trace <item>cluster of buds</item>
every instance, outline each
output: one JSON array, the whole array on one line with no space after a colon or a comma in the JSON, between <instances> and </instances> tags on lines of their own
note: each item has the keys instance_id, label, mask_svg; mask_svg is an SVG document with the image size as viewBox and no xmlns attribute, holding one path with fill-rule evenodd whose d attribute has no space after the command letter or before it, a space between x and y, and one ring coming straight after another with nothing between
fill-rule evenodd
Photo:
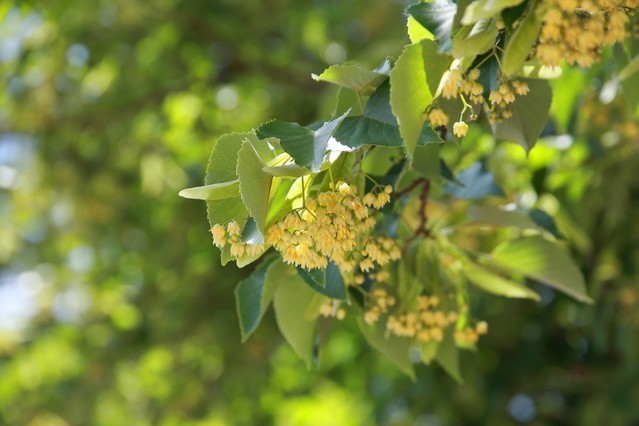
<instances>
[{"instance_id":1,"label":"cluster of buds","mask_svg":"<svg viewBox=\"0 0 639 426\"><path fill-rule=\"evenodd\" d=\"M489 117L492 122L496 122L513 117L512 116L512 111L508 106L516 101L516 95L521 96L527 95L529 91L529 87L527 83L515 79L507 81L502 81L497 90L491 91L489 96L489 100L491 104Z\"/></svg>"},{"instance_id":2,"label":"cluster of buds","mask_svg":"<svg viewBox=\"0 0 639 426\"><path fill-rule=\"evenodd\" d=\"M420 296L418 300L418 309L414 312L408 312L404 314L389 316L386 325L387 330L392 334L401 337L416 338L419 342L423 343L431 341L442 341L444 337L444 330L457 320L457 313L453 311L446 312L438 308L440 301L439 296Z\"/></svg>"},{"instance_id":3,"label":"cluster of buds","mask_svg":"<svg viewBox=\"0 0 639 426\"><path fill-rule=\"evenodd\" d=\"M233 219L226 224L215 224L211 229L214 245L221 249L222 249L226 246L230 246L230 255L236 258L239 258L245 255L250 256L255 256L263 252L265 248L264 244L256 244L256 245L244 243L241 240L241 235L242 229L238 222Z\"/></svg>"},{"instance_id":4,"label":"cluster of buds","mask_svg":"<svg viewBox=\"0 0 639 426\"><path fill-rule=\"evenodd\" d=\"M379 266L383 266L401 257L401 251L396 242L389 238L376 235L372 232L376 222L374 213L390 201L392 187L388 186L379 191L365 194L361 199L355 187L339 181L334 190L323 192L312 199L307 199L303 208L290 212L280 221L271 226L266 232L265 241L281 253L283 260L287 263L307 269L327 268L329 260L338 266L345 277L357 277L357 272L369 273ZM364 281L362 275L353 283L360 284Z\"/></svg>"},{"instance_id":5,"label":"cluster of buds","mask_svg":"<svg viewBox=\"0 0 639 426\"><path fill-rule=\"evenodd\" d=\"M395 297L389 295L387 291L381 288L377 288L372 291L369 302L369 306L364 315L364 321L368 324L372 324L378 321L381 315L388 313L389 308L395 305L396 301Z\"/></svg>"},{"instance_id":6,"label":"cluster of buds","mask_svg":"<svg viewBox=\"0 0 639 426\"><path fill-rule=\"evenodd\" d=\"M486 334L488 331L488 324L484 321L480 321L473 327L467 327L463 329L456 330L454 334L454 339L456 344L463 345L472 345L478 342L479 336Z\"/></svg>"},{"instance_id":7,"label":"cluster of buds","mask_svg":"<svg viewBox=\"0 0 639 426\"><path fill-rule=\"evenodd\" d=\"M534 54L543 65L558 66L564 58L571 65L577 64L583 67L589 67L600 59L600 50L602 46L611 45L624 40L628 34L625 27L629 20L627 11L636 10L639 6L639 0L545 0L543 6L546 11L543 17L543 24L537 45Z\"/></svg>"}]
</instances>

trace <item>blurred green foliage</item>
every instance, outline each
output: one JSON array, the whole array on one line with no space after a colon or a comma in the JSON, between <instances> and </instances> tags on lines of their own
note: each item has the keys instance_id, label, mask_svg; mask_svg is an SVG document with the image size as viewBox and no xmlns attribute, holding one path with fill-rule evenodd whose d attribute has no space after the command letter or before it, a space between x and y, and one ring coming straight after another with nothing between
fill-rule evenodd
<instances>
[{"instance_id":1,"label":"blurred green foliage","mask_svg":"<svg viewBox=\"0 0 639 426\"><path fill-rule=\"evenodd\" d=\"M496 142L472 130L461 148L451 148L446 157L457 169L485 155L502 186L553 213L558 226L584 271L595 306L584 306L541 286L542 303L508 300L482 294L472 301L474 311L491 324L478 352L462 357L466 385L458 386L438 367L418 367L418 381L412 382L364 343L353 322L325 323L332 333L321 355L320 371L308 370L282 341L270 314L247 344L241 344L232 287L249 272L219 266L219 252L212 247L203 204L177 198L178 189L201 184L212 141L223 132L248 130L273 117L306 123L331 112L334 92L309 78L329 65L349 58L374 67L388 54L398 54L405 41L404 4L383 0L346 2L232 1L119 0L87 2L61 0L49 2L0 1L0 219L0 425L362 425L542 424L625 425L639 422L639 289L637 285L639 261L639 128L611 74L610 59L588 73L572 69L556 82L553 118L542 141L527 158L519 147Z\"/></svg>"}]
</instances>

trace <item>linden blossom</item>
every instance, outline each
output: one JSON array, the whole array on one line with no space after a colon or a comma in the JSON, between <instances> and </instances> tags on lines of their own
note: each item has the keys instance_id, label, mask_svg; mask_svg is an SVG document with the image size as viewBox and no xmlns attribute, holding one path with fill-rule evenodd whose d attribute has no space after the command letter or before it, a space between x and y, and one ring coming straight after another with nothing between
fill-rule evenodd
<instances>
[{"instance_id":1,"label":"linden blossom","mask_svg":"<svg viewBox=\"0 0 639 426\"><path fill-rule=\"evenodd\" d=\"M539 41L534 53L543 65L558 66L564 58L571 65L577 64L586 68L591 66L600 59L600 47L608 45L612 45L625 39L627 35L626 25L629 19L626 10L635 10L639 5L639 1L635 0L618 1L602 0L545 0L542 5L547 9L543 17L543 25L539 37Z\"/></svg>"},{"instance_id":2,"label":"linden blossom","mask_svg":"<svg viewBox=\"0 0 639 426\"><path fill-rule=\"evenodd\" d=\"M378 266L382 266L393 260L398 260L402 253L396 243L391 239L371 234L377 220L370 214L390 201L390 194L392 189L389 185L377 193L367 193L361 200L354 186L339 181L335 190L322 192L317 197L306 200L304 207L287 214L283 220L273 225L266 231L265 242L280 252L284 262L307 269L325 268L330 260L340 268L348 284L361 284L365 281L358 272L371 272Z\"/></svg>"}]
</instances>

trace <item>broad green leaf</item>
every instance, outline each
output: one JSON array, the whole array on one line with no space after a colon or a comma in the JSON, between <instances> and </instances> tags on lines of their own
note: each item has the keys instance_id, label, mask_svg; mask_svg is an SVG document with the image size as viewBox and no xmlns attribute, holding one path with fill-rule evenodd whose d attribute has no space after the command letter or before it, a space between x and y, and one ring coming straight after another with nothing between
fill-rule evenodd
<instances>
[{"instance_id":1,"label":"broad green leaf","mask_svg":"<svg viewBox=\"0 0 639 426\"><path fill-rule=\"evenodd\" d=\"M306 363L310 367L313 357L313 344L315 332L315 318L308 310L310 304L314 302L316 292L311 289L297 273L295 269L290 267L280 270L279 277L273 277L279 281L273 297L273 305L277 324L283 336L293 349Z\"/></svg>"},{"instance_id":2,"label":"broad green leaf","mask_svg":"<svg viewBox=\"0 0 639 426\"><path fill-rule=\"evenodd\" d=\"M453 39L453 54L455 58L461 58L467 56L477 55L486 52L494 46L498 31L495 19L486 19L479 21L472 26L464 27L457 32Z\"/></svg>"},{"instance_id":3,"label":"broad green leaf","mask_svg":"<svg viewBox=\"0 0 639 426\"><path fill-rule=\"evenodd\" d=\"M295 164L285 164L287 165L276 166L272 167L266 166L262 168L262 170L272 176L283 177L298 177L305 176L311 173L309 170L304 167L299 166Z\"/></svg>"},{"instance_id":4,"label":"broad green leaf","mask_svg":"<svg viewBox=\"0 0 639 426\"><path fill-rule=\"evenodd\" d=\"M537 301L541 300L539 295L524 285L515 281L503 277L489 270L471 262L464 262L463 273L470 282L480 288L490 293L512 298L528 298Z\"/></svg>"},{"instance_id":5,"label":"broad green leaf","mask_svg":"<svg viewBox=\"0 0 639 426\"><path fill-rule=\"evenodd\" d=\"M307 167L313 172L319 171L325 156L329 140L342 121L345 119L349 112L349 110L341 116L335 119L325 123L315 131L304 127L296 123L288 123L277 120L273 120L260 126L257 130L257 134L261 137L274 137L279 139L281 147L293 158L298 166Z\"/></svg>"},{"instance_id":6,"label":"broad green leaf","mask_svg":"<svg viewBox=\"0 0 639 426\"><path fill-rule=\"evenodd\" d=\"M350 89L364 97L371 93L387 78L387 74L369 70L357 64L340 64L331 66L319 75L313 74L312 76L314 80L327 82Z\"/></svg>"},{"instance_id":7,"label":"broad green leaf","mask_svg":"<svg viewBox=\"0 0 639 426\"><path fill-rule=\"evenodd\" d=\"M551 287L563 292L581 302L592 303L592 299L587 295L583 276L574 261L566 251L555 243L549 241L540 236L533 236L506 242L497 247L492 254L492 258L497 265L522 274L546 284Z\"/></svg>"},{"instance_id":8,"label":"broad green leaf","mask_svg":"<svg viewBox=\"0 0 639 426\"><path fill-rule=\"evenodd\" d=\"M433 98L427 83L421 44L413 44L405 47L390 74L390 102L392 111L398 121L400 133L403 139L408 156L412 158L425 122L425 112Z\"/></svg>"},{"instance_id":9,"label":"broad green leaf","mask_svg":"<svg viewBox=\"0 0 639 426\"><path fill-rule=\"evenodd\" d=\"M451 61L449 56L439 52L437 44L430 40L424 40L418 44L420 44L422 48L422 56L424 69L430 93L434 95L437 91L443 76L448 69Z\"/></svg>"},{"instance_id":10,"label":"broad green leaf","mask_svg":"<svg viewBox=\"0 0 639 426\"><path fill-rule=\"evenodd\" d=\"M209 159L205 181L205 185L223 184L237 179L236 168L238 158L238 154L243 142L248 139L258 141L253 133L231 133L220 137L214 146ZM248 211L238 193L237 197L207 201L207 215L211 227L217 223L225 223L231 220L235 220L241 223L245 220L248 215Z\"/></svg>"},{"instance_id":11,"label":"broad green leaf","mask_svg":"<svg viewBox=\"0 0 639 426\"><path fill-rule=\"evenodd\" d=\"M495 17L504 9L515 6L523 2L525 0L477 0L468 5L465 10L461 22L464 25L470 25L480 20Z\"/></svg>"},{"instance_id":12,"label":"broad green leaf","mask_svg":"<svg viewBox=\"0 0 639 426\"><path fill-rule=\"evenodd\" d=\"M434 179L440 176L441 170L439 153L441 149L441 144L428 144L430 145L417 146L414 153L414 157L411 166L413 170L414 170L422 176L429 179Z\"/></svg>"},{"instance_id":13,"label":"broad green leaf","mask_svg":"<svg viewBox=\"0 0 639 426\"><path fill-rule=\"evenodd\" d=\"M405 374L415 381L415 373L409 355L411 344L409 339L402 338L391 335L386 335L385 327L378 325L371 325L367 324L360 318L358 318L358 324L361 331L368 343L383 354L401 370Z\"/></svg>"},{"instance_id":14,"label":"broad green leaf","mask_svg":"<svg viewBox=\"0 0 639 426\"><path fill-rule=\"evenodd\" d=\"M298 273L311 288L321 294L334 299L346 299L346 288L342 277L338 267L332 262L329 263L326 269L319 269L307 270L300 267L296 268Z\"/></svg>"},{"instance_id":15,"label":"broad green leaf","mask_svg":"<svg viewBox=\"0 0 639 426\"><path fill-rule=\"evenodd\" d=\"M471 220L478 223L504 227L515 227L523 229L531 229L539 231L544 231L531 218L524 213L513 210L505 210L499 207L490 205L477 205L469 207L467 213Z\"/></svg>"},{"instance_id":16,"label":"broad green leaf","mask_svg":"<svg viewBox=\"0 0 639 426\"><path fill-rule=\"evenodd\" d=\"M438 350L439 350L440 342L432 340L423 344L421 352L421 356L423 364L429 365L433 360L437 354Z\"/></svg>"},{"instance_id":17,"label":"broad green leaf","mask_svg":"<svg viewBox=\"0 0 639 426\"><path fill-rule=\"evenodd\" d=\"M390 87L387 80L371 95L365 106L362 116L354 117L346 117L333 136L342 145L352 148L356 148L366 145L377 145L393 147L403 147L403 141L400 135L397 120L392 112L390 104ZM424 125L417 144L439 143L443 142L429 126Z\"/></svg>"},{"instance_id":18,"label":"broad green leaf","mask_svg":"<svg viewBox=\"0 0 639 426\"><path fill-rule=\"evenodd\" d=\"M238 153L243 142L248 138L253 137L254 140L256 136L252 133L232 133L221 136L216 142L214 146L209 159L205 181L206 185L228 182L237 179L236 168Z\"/></svg>"},{"instance_id":19,"label":"broad green leaf","mask_svg":"<svg viewBox=\"0 0 639 426\"><path fill-rule=\"evenodd\" d=\"M452 32L457 6L452 0L435 0L430 2L422 2L409 7L407 13L417 20L421 25L437 37L439 41L439 52L450 52L452 48Z\"/></svg>"},{"instance_id":20,"label":"broad green leaf","mask_svg":"<svg viewBox=\"0 0 639 426\"><path fill-rule=\"evenodd\" d=\"M243 342L253 333L258 326L270 301L270 299L264 295L267 271L274 261L279 258L276 256L270 256L262 261L249 277L239 282L235 290L236 307L240 324L240 328ZM264 300L268 300L265 306Z\"/></svg>"},{"instance_id":21,"label":"broad green leaf","mask_svg":"<svg viewBox=\"0 0 639 426\"><path fill-rule=\"evenodd\" d=\"M239 197L239 180L236 179L228 182L219 183L197 187L189 188L180 191L178 195L185 198L212 201L235 197Z\"/></svg>"},{"instance_id":22,"label":"broad green leaf","mask_svg":"<svg viewBox=\"0 0 639 426\"><path fill-rule=\"evenodd\" d=\"M390 170L392 166L404 158L404 154L403 150L396 147L391 147L377 146L367 152L361 167L363 172L372 175L383 176Z\"/></svg>"},{"instance_id":23,"label":"broad green leaf","mask_svg":"<svg viewBox=\"0 0 639 426\"><path fill-rule=\"evenodd\" d=\"M459 351L456 346L451 332L447 331L445 334L444 340L440 343L439 349L436 354L435 359L440 366L459 384L463 384L464 381L461 375L459 357Z\"/></svg>"},{"instance_id":24,"label":"broad green leaf","mask_svg":"<svg viewBox=\"0 0 639 426\"><path fill-rule=\"evenodd\" d=\"M420 24L413 16L409 15L407 21L407 29L409 38L413 44L424 40L434 40L435 36L429 31Z\"/></svg>"},{"instance_id":25,"label":"broad green leaf","mask_svg":"<svg viewBox=\"0 0 639 426\"><path fill-rule=\"evenodd\" d=\"M535 9L536 1L531 1L526 16L521 20L519 25L515 30L507 41L502 59L502 69L506 77L510 76L518 72L524 64L529 55L532 48L538 37L543 21L541 17L537 14Z\"/></svg>"},{"instance_id":26,"label":"broad green leaf","mask_svg":"<svg viewBox=\"0 0 639 426\"><path fill-rule=\"evenodd\" d=\"M259 230L263 232L267 214L269 197L273 177L262 170L266 165L251 142L247 140L238 153L239 157L237 164L237 174L239 178L240 190L241 198L255 221Z\"/></svg>"},{"instance_id":27,"label":"broad green leaf","mask_svg":"<svg viewBox=\"0 0 639 426\"><path fill-rule=\"evenodd\" d=\"M459 183L449 182L444 187L444 192L448 193L456 198L463 199L479 199L491 196L503 196L504 192L495 182L493 174L485 168L484 162L476 162L466 169L457 174L456 179Z\"/></svg>"},{"instance_id":28,"label":"broad green leaf","mask_svg":"<svg viewBox=\"0 0 639 426\"><path fill-rule=\"evenodd\" d=\"M517 96L515 103L508 105L513 114L511 118L493 124L493 131L496 137L502 140L516 143L520 145L528 152L534 147L547 120L552 100L552 91L548 82L544 80L524 79L520 79L528 84L530 90L528 94L524 96Z\"/></svg>"}]
</instances>

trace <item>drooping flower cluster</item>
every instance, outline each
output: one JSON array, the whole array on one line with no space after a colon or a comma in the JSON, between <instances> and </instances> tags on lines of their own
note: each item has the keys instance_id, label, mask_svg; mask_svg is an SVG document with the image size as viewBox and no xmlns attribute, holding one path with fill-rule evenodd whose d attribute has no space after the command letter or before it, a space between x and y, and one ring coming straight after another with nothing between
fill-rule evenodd
<instances>
[{"instance_id":1,"label":"drooping flower cluster","mask_svg":"<svg viewBox=\"0 0 639 426\"><path fill-rule=\"evenodd\" d=\"M418 300L418 308L416 312L410 312L403 314L389 316L385 327L395 336L416 338L420 342L424 343L432 340L437 341L443 340L445 329L457 320L457 313L453 311L445 312L437 308L441 302L438 296L420 296Z\"/></svg>"},{"instance_id":2,"label":"drooping flower cluster","mask_svg":"<svg viewBox=\"0 0 639 426\"><path fill-rule=\"evenodd\" d=\"M516 95L521 96L527 95L529 91L529 87L527 83L515 79L507 81L502 81L497 90L490 91L489 100L491 104L489 117L492 122L495 122L510 118L512 117L512 112L508 106L516 101Z\"/></svg>"},{"instance_id":3,"label":"drooping flower cluster","mask_svg":"<svg viewBox=\"0 0 639 426\"><path fill-rule=\"evenodd\" d=\"M211 230L213 237L214 245L221 249L228 245L230 246L230 255L236 258L239 258L245 255L251 256L255 256L264 251L264 244L248 244L241 241L241 227L236 220L232 220L225 224L215 224Z\"/></svg>"},{"instance_id":4,"label":"drooping flower cluster","mask_svg":"<svg viewBox=\"0 0 639 426\"><path fill-rule=\"evenodd\" d=\"M627 32L625 27L628 21L626 10L636 10L639 6L639 0L544 0L545 13L543 17L543 24L536 49L534 54L542 64L552 66L559 66L562 59L566 59L568 63L572 65L577 64L584 67L589 67L600 59L600 50L602 46L612 45L625 39Z\"/></svg>"},{"instance_id":5,"label":"drooping flower cluster","mask_svg":"<svg viewBox=\"0 0 639 426\"><path fill-rule=\"evenodd\" d=\"M454 334L454 339L457 344L464 345L471 345L477 343L479 336L486 334L488 331L488 324L484 321L480 321L473 327L466 327L460 330L456 330Z\"/></svg>"},{"instance_id":6,"label":"drooping flower cluster","mask_svg":"<svg viewBox=\"0 0 639 426\"><path fill-rule=\"evenodd\" d=\"M334 262L345 277L352 277L353 283L360 284L364 281L363 276L358 272L367 273L378 267L400 258L402 252L392 239L375 235L372 231L376 224L375 217L370 214L390 201L392 187L388 186L376 193L371 192L360 198L355 187L346 183L337 183L335 190L322 192L314 198L305 200L304 207L290 212L280 221L271 226L266 232L265 241L281 253L283 260L287 263L307 269L327 268L329 261Z\"/></svg>"},{"instance_id":7,"label":"drooping flower cluster","mask_svg":"<svg viewBox=\"0 0 639 426\"><path fill-rule=\"evenodd\" d=\"M460 93L468 97L473 103L478 104L482 103L483 99L482 95L484 90L483 86L477 81L480 75L480 70L476 68L468 72L465 78L462 74L461 70L457 69L450 70L447 74L444 75L445 81L442 90L442 96L447 99L452 99L457 98Z\"/></svg>"}]
</instances>

